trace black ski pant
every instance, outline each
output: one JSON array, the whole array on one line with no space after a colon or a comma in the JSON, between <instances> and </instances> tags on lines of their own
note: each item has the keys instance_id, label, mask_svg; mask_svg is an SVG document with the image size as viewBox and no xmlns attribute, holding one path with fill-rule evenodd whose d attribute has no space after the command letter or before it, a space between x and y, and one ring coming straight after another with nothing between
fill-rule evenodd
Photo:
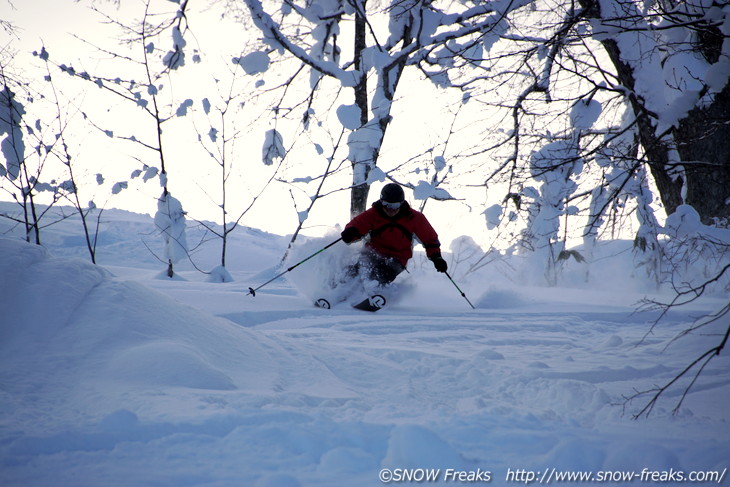
<instances>
[{"instance_id":1,"label":"black ski pant","mask_svg":"<svg viewBox=\"0 0 730 487\"><path fill-rule=\"evenodd\" d=\"M358 262L350 266L346 273L348 277L354 278L359 275L367 279L376 281L381 285L385 285L391 283L405 268L398 260L392 257L385 256L369 248L365 248L362 252Z\"/></svg>"}]
</instances>

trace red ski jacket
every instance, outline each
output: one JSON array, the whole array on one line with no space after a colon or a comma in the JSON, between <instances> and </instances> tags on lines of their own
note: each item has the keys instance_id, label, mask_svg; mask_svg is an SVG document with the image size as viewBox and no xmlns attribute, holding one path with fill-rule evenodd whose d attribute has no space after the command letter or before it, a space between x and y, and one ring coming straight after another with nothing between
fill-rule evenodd
<instances>
[{"instance_id":1,"label":"red ski jacket","mask_svg":"<svg viewBox=\"0 0 730 487\"><path fill-rule=\"evenodd\" d=\"M347 224L345 228L355 227L361 237L369 234L370 238L366 245L383 255L396 258L404 267L413 254L413 236L417 238L425 248L428 257L432 258L440 254L440 244L437 233L423 214L411 208L405 201L399 211L393 218L389 217L384 213L380 201L376 201L370 208L357 216Z\"/></svg>"}]
</instances>

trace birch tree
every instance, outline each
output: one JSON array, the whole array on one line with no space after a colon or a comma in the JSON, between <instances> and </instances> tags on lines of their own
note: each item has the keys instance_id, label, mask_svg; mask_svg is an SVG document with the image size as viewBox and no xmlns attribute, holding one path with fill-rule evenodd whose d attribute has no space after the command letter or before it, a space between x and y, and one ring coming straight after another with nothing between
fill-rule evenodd
<instances>
[{"instance_id":1,"label":"birch tree","mask_svg":"<svg viewBox=\"0 0 730 487\"><path fill-rule=\"evenodd\" d=\"M87 246L91 260L95 262L96 233L88 225L87 217L95 203L83 205L79 195L80 188L83 184L74 174L74 164L68 142L70 122L62 106L49 72L40 80L19 81L19 74L12 75L12 61L6 61L5 51L0 66L0 80L2 87L0 94L0 171L0 190L18 204L20 214L4 211L0 216L23 226L26 241L41 245L41 229L71 216L63 213L49 217L51 209L58 203L65 200L71 202L81 219ZM44 48L34 53L43 63L47 63L48 53ZM100 173L96 178L103 178Z\"/></svg>"},{"instance_id":2,"label":"birch tree","mask_svg":"<svg viewBox=\"0 0 730 487\"><path fill-rule=\"evenodd\" d=\"M163 191L157 201L155 224L163 242L163 256L169 278L174 276L174 264L188 255L185 233L185 212L180 201L170 193L168 175L168 146L172 143L163 136L163 128L177 118L186 116L193 103L191 99L175 99L167 85L172 83L171 74L185 65L189 59L185 34L187 30L187 0L173 2L179 5L171 11L168 5L152 0L146 0L142 5L140 20L129 24L93 7L110 27L122 33L122 46L130 49L113 50L92 44L100 55L112 60L106 71L101 68L96 72L82 71L64 63L57 65L62 71L75 79L94 84L115 102L135 109L142 114L141 124L130 128L117 128L112 122L95 120L97 114L90 112L89 122L112 140L130 142L144 154L139 157L142 167L132 172L130 179L141 177L145 181L157 178ZM128 181L119 181L114 185L113 194L128 188Z\"/></svg>"}]
</instances>

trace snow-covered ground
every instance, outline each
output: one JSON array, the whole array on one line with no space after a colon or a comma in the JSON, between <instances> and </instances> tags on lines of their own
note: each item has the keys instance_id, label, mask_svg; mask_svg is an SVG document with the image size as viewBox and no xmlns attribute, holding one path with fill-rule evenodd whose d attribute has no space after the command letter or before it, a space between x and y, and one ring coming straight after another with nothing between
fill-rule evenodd
<instances>
[{"instance_id":1,"label":"snow-covered ground","mask_svg":"<svg viewBox=\"0 0 730 487\"><path fill-rule=\"evenodd\" d=\"M0 220L0 486L277 486L368 486L419 483L442 485L556 483L559 474L585 472L616 485L650 485L691 473L723 472L726 485L730 463L730 363L727 352L711 361L675 416L671 412L686 387L686 381L669 390L647 418L631 419L649 397L626 402L627 395L667 383L688 363L720 340L708 330L669 343L699 315L724 302L718 295L669 313L647 337L655 312L634 312L649 288L630 272L629 251L605 259L591 269L592 285L580 283L585 271L577 264L562 287L521 286L509 266L499 262L471 275L452 265L456 279L477 308L473 311L451 283L417 255L388 307L375 314L340 306L328 311L316 308L300 289L352 250L341 243L249 297L247 291L274 276L288 239L245 228L232 236L228 257L233 283L212 283L188 264L179 265L180 280L159 279L165 268L146 248L160 249L152 218L109 210L104 214L97 267L88 262L76 221L71 219L42 231L46 249L24 243L7 220ZM194 255L203 270L215 267L219 243L207 242ZM325 238L304 243L293 254L303 256L329 242ZM635 473L632 482L617 479Z\"/></svg>"}]
</instances>

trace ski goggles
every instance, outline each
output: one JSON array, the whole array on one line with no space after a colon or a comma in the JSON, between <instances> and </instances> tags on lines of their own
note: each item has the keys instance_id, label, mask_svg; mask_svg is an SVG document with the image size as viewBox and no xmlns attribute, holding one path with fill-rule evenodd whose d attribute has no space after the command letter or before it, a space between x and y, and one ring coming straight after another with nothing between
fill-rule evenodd
<instances>
[{"instance_id":1,"label":"ski goggles","mask_svg":"<svg viewBox=\"0 0 730 487\"><path fill-rule=\"evenodd\" d=\"M383 207L391 210L395 210L400 209L401 205L402 207L402 202L387 202L381 199L381 203Z\"/></svg>"}]
</instances>

